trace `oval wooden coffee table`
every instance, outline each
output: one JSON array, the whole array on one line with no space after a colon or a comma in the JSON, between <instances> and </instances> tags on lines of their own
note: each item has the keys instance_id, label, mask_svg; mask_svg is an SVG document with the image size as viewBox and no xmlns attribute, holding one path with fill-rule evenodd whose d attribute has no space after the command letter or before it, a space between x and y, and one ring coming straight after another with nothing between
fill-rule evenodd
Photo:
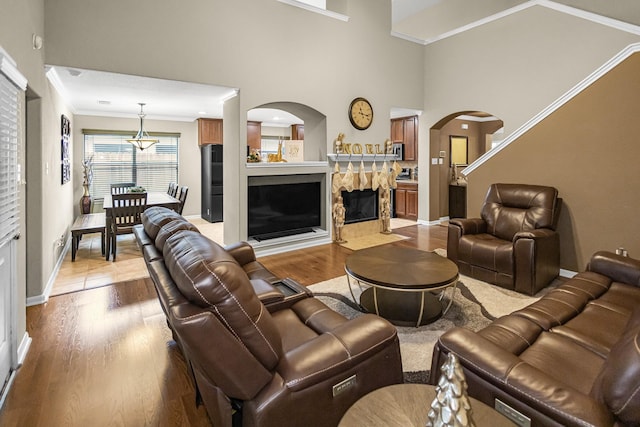
<instances>
[{"instance_id":1,"label":"oval wooden coffee table","mask_svg":"<svg viewBox=\"0 0 640 427\"><path fill-rule=\"evenodd\" d=\"M410 325L419 326L433 322L446 313L451 306L458 278L458 269L455 263L432 252L426 252L412 248L388 245L384 245L357 251L347 257L345 264L349 288L354 302L368 312L376 314L387 319L397 325L405 326ZM356 282L359 287L364 288L358 300L354 295L352 280ZM449 301L444 311L442 301L446 290L450 291Z\"/></svg>"},{"instance_id":2,"label":"oval wooden coffee table","mask_svg":"<svg viewBox=\"0 0 640 427\"><path fill-rule=\"evenodd\" d=\"M372 427L422 427L426 424L431 403L435 397L435 386L420 384L397 384L378 389L359 399L354 405L350 407L342 418L338 427L359 427L363 426ZM476 426L507 427L516 425L494 409L477 400L470 397L472 409L472 416Z\"/></svg>"}]
</instances>

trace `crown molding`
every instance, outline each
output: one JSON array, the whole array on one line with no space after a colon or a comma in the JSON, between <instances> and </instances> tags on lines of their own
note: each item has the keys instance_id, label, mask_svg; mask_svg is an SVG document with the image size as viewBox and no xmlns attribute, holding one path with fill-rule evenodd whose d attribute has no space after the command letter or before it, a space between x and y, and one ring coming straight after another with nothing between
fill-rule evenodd
<instances>
[{"instance_id":1,"label":"crown molding","mask_svg":"<svg viewBox=\"0 0 640 427\"><path fill-rule=\"evenodd\" d=\"M485 153L467 167L461 173L465 176L467 176L499 152L531 129L547 117L564 105L584 90L634 53L640 52L640 43L635 43L628 46L571 89L511 134L499 145L493 149Z\"/></svg>"},{"instance_id":2,"label":"crown molding","mask_svg":"<svg viewBox=\"0 0 640 427\"><path fill-rule=\"evenodd\" d=\"M17 67L16 63L1 46L0 49L0 72L6 76L12 83L22 90L26 90L27 84L27 80L20 72Z\"/></svg>"},{"instance_id":3,"label":"crown molding","mask_svg":"<svg viewBox=\"0 0 640 427\"><path fill-rule=\"evenodd\" d=\"M614 19L549 0L530 0L519 5L481 19L428 39L422 39L394 31L390 35L397 37L425 46L456 35L514 14L535 6L540 6L592 22L636 35L640 35L640 26Z\"/></svg>"},{"instance_id":4,"label":"crown molding","mask_svg":"<svg viewBox=\"0 0 640 427\"><path fill-rule=\"evenodd\" d=\"M348 22L350 18L346 15L313 6L306 3L294 0L277 0L280 2L286 4L306 10L333 18L341 21Z\"/></svg>"}]
</instances>

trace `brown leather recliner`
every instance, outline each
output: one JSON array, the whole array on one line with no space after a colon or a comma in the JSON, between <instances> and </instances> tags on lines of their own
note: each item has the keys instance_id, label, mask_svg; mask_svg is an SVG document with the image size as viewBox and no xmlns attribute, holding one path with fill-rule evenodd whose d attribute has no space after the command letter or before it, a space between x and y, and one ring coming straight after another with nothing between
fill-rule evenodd
<instances>
[{"instance_id":1,"label":"brown leather recliner","mask_svg":"<svg viewBox=\"0 0 640 427\"><path fill-rule=\"evenodd\" d=\"M552 187L520 184L493 184L489 187L481 213L481 218L463 219L450 219L448 229L447 257L457 264L461 274L525 294L533 295L546 286L559 274L559 236L555 230L561 204L557 189Z\"/></svg>"},{"instance_id":2,"label":"brown leather recliner","mask_svg":"<svg viewBox=\"0 0 640 427\"><path fill-rule=\"evenodd\" d=\"M396 328L380 317L368 314L349 320L329 308L309 292L288 296L280 295L273 282L276 278L256 260L252 248L246 243L224 248L174 218L167 223L159 211L157 217L148 215L143 229L138 228L138 234L150 237L155 233L156 245L163 235L172 234L162 243L162 257L154 253L154 245L148 244L143 251L147 265L173 333L191 368L198 390L214 426L231 426L233 420L241 419L241 426L336 426L346 410L360 397L378 388L403 381L399 345Z\"/></svg>"}]
</instances>

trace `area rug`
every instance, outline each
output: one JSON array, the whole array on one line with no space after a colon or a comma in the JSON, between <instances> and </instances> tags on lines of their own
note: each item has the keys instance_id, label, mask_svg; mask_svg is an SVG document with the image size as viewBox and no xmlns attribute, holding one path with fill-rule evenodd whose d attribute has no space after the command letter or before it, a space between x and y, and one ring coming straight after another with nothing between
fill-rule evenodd
<instances>
[{"instance_id":1,"label":"area rug","mask_svg":"<svg viewBox=\"0 0 640 427\"><path fill-rule=\"evenodd\" d=\"M395 234L390 234L374 233L376 234L367 235L358 237L350 238L346 242L339 244L342 246L352 250L358 250L368 248L385 244L390 243L401 240L408 239L408 237Z\"/></svg>"},{"instance_id":2,"label":"area rug","mask_svg":"<svg viewBox=\"0 0 640 427\"><path fill-rule=\"evenodd\" d=\"M476 331L488 325L492 320L527 306L538 299L539 295L532 297L503 289L462 275L455 290L454 301L446 315L433 323L418 327L397 327L399 338L405 382L415 382L426 383L428 379L434 345L441 334L455 326L462 326ZM331 308L341 313L348 318L355 318L363 314L352 299L346 276L343 276L309 286L309 288L317 297ZM352 281L354 295L358 300L361 289Z\"/></svg>"}]
</instances>

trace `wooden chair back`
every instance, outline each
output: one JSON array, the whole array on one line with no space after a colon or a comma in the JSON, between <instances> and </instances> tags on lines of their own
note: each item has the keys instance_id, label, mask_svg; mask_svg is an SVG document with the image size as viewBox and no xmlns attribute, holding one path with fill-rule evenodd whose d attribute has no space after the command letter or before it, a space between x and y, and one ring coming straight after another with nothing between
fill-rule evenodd
<instances>
[{"instance_id":1,"label":"wooden chair back","mask_svg":"<svg viewBox=\"0 0 640 427\"><path fill-rule=\"evenodd\" d=\"M181 188L180 186L180 191L178 199L179 199L180 203L179 207L177 211L181 215L186 201L188 190L188 186L182 186Z\"/></svg>"},{"instance_id":2,"label":"wooden chair back","mask_svg":"<svg viewBox=\"0 0 640 427\"><path fill-rule=\"evenodd\" d=\"M176 197L178 190L179 187L178 187L177 183L173 182L172 181L169 185L167 192L167 194L168 194L173 197Z\"/></svg>"},{"instance_id":3,"label":"wooden chair back","mask_svg":"<svg viewBox=\"0 0 640 427\"><path fill-rule=\"evenodd\" d=\"M136 184L134 183L113 183L115 184L111 184L111 193L112 195L119 194L123 194L128 193L131 188L136 186Z\"/></svg>"},{"instance_id":4,"label":"wooden chair back","mask_svg":"<svg viewBox=\"0 0 640 427\"><path fill-rule=\"evenodd\" d=\"M116 194L112 195L112 221L115 234L119 234L121 228L128 228L141 223L141 214L146 209L147 199L147 192L142 193L134 193Z\"/></svg>"}]
</instances>

